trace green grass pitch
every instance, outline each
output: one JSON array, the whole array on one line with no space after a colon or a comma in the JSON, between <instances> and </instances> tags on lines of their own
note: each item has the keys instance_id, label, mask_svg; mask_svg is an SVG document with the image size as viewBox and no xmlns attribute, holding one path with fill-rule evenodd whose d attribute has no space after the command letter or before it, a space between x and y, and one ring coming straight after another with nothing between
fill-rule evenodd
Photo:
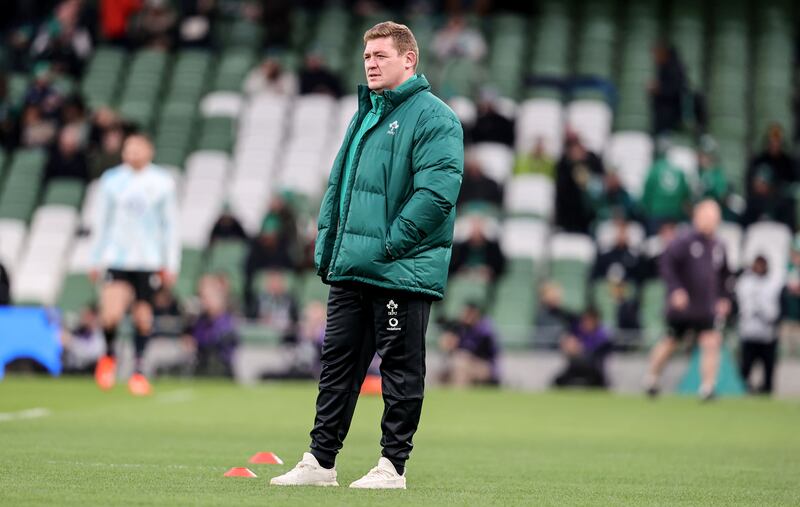
<instances>
[{"instance_id":1,"label":"green grass pitch","mask_svg":"<svg viewBox=\"0 0 800 507\"><path fill-rule=\"evenodd\" d=\"M337 464L341 488L269 488L268 479L291 468L307 447L316 389L312 383L242 387L220 382L158 381L153 398L132 399L122 385L109 393L99 392L89 379L9 378L0 383L0 464L0 505L304 505L555 505L800 505L800 405L795 402L749 399L725 400L705 406L690 398L666 397L654 402L643 398L584 392L539 394L484 390L465 392L432 389L426 397L421 425L407 473L409 490L383 492L350 490L345 486L375 465L379 452L379 422L382 404L379 398L361 398L348 440ZM273 451L286 461L285 465L247 465L248 458L257 451ZM223 478L224 471L233 466L248 466L258 474L258 479ZM49 416L24 420L7 416L31 408L47 408Z\"/></svg>"}]
</instances>

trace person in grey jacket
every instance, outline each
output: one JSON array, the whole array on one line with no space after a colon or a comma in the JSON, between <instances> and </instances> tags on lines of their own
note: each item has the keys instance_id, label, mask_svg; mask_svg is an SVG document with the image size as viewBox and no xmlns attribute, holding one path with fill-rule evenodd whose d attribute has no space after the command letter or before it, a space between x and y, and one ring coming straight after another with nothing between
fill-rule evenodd
<instances>
[{"instance_id":1,"label":"person in grey jacket","mask_svg":"<svg viewBox=\"0 0 800 507\"><path fill-rule=\"evenodd\" d=\"M724 246L715 236L721 219L719 204L712 200L703 200L695 206L693 214L693 227L679 235L669 244L659 261L659 270L667 289L666 314L667 336L656 345L651 353L649 374L646 379L647 394L655 397L659 391L659 378L668 360L683 339L690 336L696 339L701 349L701 384L699 394L703 400L712 400L719 366L722 337L720 330L731 308L730 299L730 278Z\"/></svg>"},{"instance_id":2,"label":"person in grey jacket","mask_svg":"<svg viewBox=\"0 0 800 507\"><path fill-rule=\"evenodd\" d=\"M778 277L770 276L768 261L764 256L759 255L755 259L750 269L739 278L736 289L737 300L739 309L739 320L738 324L741 343L740 355L741 353L740 371L742 377L747 384L752 369L756 362L761 362L764 369L764 380L760 387L750 391L768 394L772 392L774 371L777 348L777 323L780 316L780 297L782 289L782 280Z\"/></svg>"}]
</instances>

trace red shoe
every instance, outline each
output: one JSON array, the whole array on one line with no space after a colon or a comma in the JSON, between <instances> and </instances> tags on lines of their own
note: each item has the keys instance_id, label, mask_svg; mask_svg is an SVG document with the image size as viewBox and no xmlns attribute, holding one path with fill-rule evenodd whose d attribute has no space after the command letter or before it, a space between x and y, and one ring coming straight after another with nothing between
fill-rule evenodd
<instances>
[{"instance_id":1,"label":"red shoe","mask_svg":"<svg viewBox=\"0 0 800 507\"><path fill-rule=\"evenodd\" d=\"M151 385L147 379L144 375L139 373L135 373L128 381L128 387L131 394L135 396L148 396L152 394L152 389Z\"/></svg>"},{"instance_id":2,"label":"red shoe","mask_svg":"<svg viewBox=\"0 0 800 507\"><path fill-rule=\"evenodd\" d=\"M109 356L102 356L97 363L95 371L95 380L98 386L103 390L109 390L114 387L116 378L116 362L114 358Z\"/></svg>"},{"instance_id":3,"label":"red shoe","mask_svg":"<svg viewBox=\"0 0 800 507\"><path fill-rule=\"evenodd\" d=\"M381 395L382 391L382 383L380 375L367 375L362 385L361 389L360 394L367 395Z\"/></svg>"}]
</instances>

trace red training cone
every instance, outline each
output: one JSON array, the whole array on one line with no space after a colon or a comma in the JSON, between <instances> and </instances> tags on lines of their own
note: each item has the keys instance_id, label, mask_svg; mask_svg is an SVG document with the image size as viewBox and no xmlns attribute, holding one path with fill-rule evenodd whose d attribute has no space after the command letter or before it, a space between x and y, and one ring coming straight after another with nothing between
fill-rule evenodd
<instances>
[{"instance_id":1,"label":"red training cone","mask_svg":"<svg viewBox=\"0 0 800 507\"><path fill-rule=\"evenodd\" d=\"M367 375L362 385L361 389L360 394L369 395L380 395L382 392L381 381L381 377L378 375Z\"/></svg>"},{"instance_id":2,"label":"red training cone","mask_svg":"<svg viewBox=\"0 0 800 507\"><path fill-rule=\"evenodd\" d=\"M227 471L224 475L226 477L236 477L255 478L258 476L249 469L244 467L234 467Z\"/></svg>"},{"instance_id":3,"label":"red training cone","mask_svg":"<svg viewBox=\"0 0 800 507\"><path fill-rule=\"evenodd\" d=\"M254 464L273 464L284 465L283 461L275 454L271 452L258 452L249 459L249 463Z\"/></svg>"}]
</instances>

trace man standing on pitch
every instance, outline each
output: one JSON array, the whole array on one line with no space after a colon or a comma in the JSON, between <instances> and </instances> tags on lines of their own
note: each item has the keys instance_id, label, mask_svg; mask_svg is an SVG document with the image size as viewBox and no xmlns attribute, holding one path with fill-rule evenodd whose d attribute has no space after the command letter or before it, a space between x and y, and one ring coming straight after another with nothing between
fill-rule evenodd
<instances>
[{"instance_id":1,"label":"man standing on pitch","mask_svg":"<svg viewBox=\"0 0 800 507\"><path fill-rule=\"evenodd\" d=\"M689 335L698 342L701 350L701 383L699 395L704 401L712 399L719 367L722 339L721 328L731 309L729 279L729 271L724 247L716 237L716 232L720 222L720 207L712 200L705 200L695 206L693 216L693 227L677 237L666 248L660 259L660 270L667 289L667 336L655 346L651 355L650 368L646 381L647 392L651 397L659 393L659 377L669 358L676 349L680 340Z\"/></svg>"},{"instance_id":2,"label":"man standing on pitch","mask_svg":"<svg viewBox=\"0 0 800 507\"><path fill-rule=\"evenodd\" d=\"M377 466L349 486L356 488L406 488L405 468L421 413L425 371L425 335L432 301L443 297L451 251L456 201L460 188L463 169L462 126L452 110L432 94L425 76L416 74L419 52L415 38L407 26L385 21L365 32L364 63L368 85L359 87L359 105L334 164L321 206L314 259L320 277L331 286L328 301L328 320L321 358L322 368L310 449L294 469L270 481L274 485L338 486L334 462L347 434L365 374L375 351L380 355L384 409L382 420L382 455Z\"/></svg>"}]
</instances>

